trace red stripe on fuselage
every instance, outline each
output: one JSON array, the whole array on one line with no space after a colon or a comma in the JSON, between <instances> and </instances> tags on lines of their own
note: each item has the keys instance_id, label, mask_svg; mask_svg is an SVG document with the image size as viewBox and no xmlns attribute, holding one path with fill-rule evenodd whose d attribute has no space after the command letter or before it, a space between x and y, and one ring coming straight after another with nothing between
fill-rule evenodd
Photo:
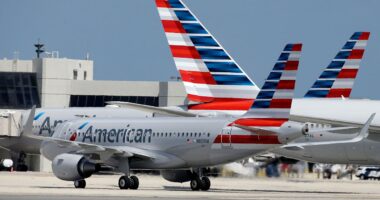
<instances>
[{"instance_id":1,"label":"red stripe on fuselage","mask_svg":"<svg viewBox=\"0 0 380 200\"><path fill-rule=\"evenodd\" d=\"M343 96L344 97L349 97L351 92L351 88L347 89L335 89L337 88L333 89L334 88L330 89L329 94L328 92L327 98L334 98Z\"/></svg>"},{"instance_id":2,"label":"red stripe on fuselage","mask_svg":"<svg viewBox=\"0 0 380 200\"><path fill-rule=\"evenodd\" d=\"M284 118L243 118L236 120L232 123L237 124L243 126L253 126L270 127L279 127L284 123L288 121L288 119Z\"/></svg>"},{"instance_id":3,"label":"red stripe on fuselage","mask_svg":"<svg viewBox=\"0 0 380 200\"><path fill-rule=\"evenodd\" d=\"M215 138L214 143L215 144L226 143L226 144L230 143L235 144L281 144L281 142L279 140L277 135L230 135L232 136L226 135L219 135Z\"/></svg>"},{"instance_id":4,"label":"red stripe on fuselage","mask_svg":"<svg viewBox=\"0 0 380 200\"><path fill-rule=\"evenodd\" d=\"M249 110L254 100L252 99L244 99L226 98L215 98L210 102L194 105L189 105L188 108L190 110L228 110L245 111Z\"/></svg>"},{"instance_id":5,"label":"red stripe on fuselage","mask_svg":"<svg viewBox=\"0 0 380 200\"><path fill-rule=\"evenodd\" d=\"M199 59L201 58L197 50L194 46L186 46L170 45L170 47L173 57L182 58L188 58Z\"/></svg>"},{"instance_id":6,"label":"red stripe on fuselage","mask_svg":"<svg viewBox=\"0 0 380 200\"><path fill-rule=\"evenodd\" d=\"M184 29L179 21L169 20L161 20L162 22L162 24L164 28L165 33L186 33L185 29Z\"/></svg>"},{"instance_id":7,"label":"red stripe on fuselage","mask_svg":"<svg viewBox=\"0 0 380 200\"><path fill-rule=\"evenodd\" d=\"M181 74L182 81L187 82L205 84L216 85L216 82L210 72L203 72L191 71L179 70L180 76Z\"/></svg>"},{"instance_id":8,"label":"red stripe on fuselage","mask_svg":"<svg viewBox=\"0 0 380 200\"><path fill-rule=\"evenodd\" d=\"M356 77L358 70L359 69L342 69L339 73L337 77L338 78L356 78Z\"/></svg>"}]
</instances>

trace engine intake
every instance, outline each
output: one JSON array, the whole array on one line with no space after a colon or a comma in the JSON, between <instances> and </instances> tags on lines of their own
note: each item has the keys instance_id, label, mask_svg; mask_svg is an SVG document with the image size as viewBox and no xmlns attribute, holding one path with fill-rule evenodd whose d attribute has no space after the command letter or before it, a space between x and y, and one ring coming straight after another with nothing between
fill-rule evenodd
<instances>
[{"instance_id":1,"label":"engine intake","mask_svg":"<svg viewBox=\"0 0 380 200\"><path fill-rule=\"evenodd\" d=\"M305 135L309 132L308 127L304 125L306 124L301 123L288 121L289 122L285 122L280 128L279 135L279 139L281 143L285 144L294 140Z\"/></svg>"},{"instance_id":2,"label":"engine intake","mask_svg":"<svg viewBox=\"0 0 380 200\"><path fill-rule=\"evenodd\" d=\"M83 179L90 177L93 173L98 172L100 169L100 165L92 162L88 160L88 159L81 155L72 154L64 153L66 154L61 154L55 157L52 162L52 168L54 175L60 179L69 181L73 181Z\"/></svg>"}]
</instances>

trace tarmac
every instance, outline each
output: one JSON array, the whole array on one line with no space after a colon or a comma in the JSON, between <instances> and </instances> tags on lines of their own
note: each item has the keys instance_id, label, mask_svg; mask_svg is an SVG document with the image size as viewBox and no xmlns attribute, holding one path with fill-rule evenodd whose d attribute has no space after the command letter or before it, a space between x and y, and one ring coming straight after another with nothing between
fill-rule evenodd
<instances>
[{"instance_id":1,"label":"tarmac","mask_svg":"<svg viewBox=\"0 0 380 200\"><path fill-rule=\"evenodd\" d=\"M145 200L146 199L248 199L279 199L283 200L292 199L342 199L346 200L353 199L380 199L380 181L370 180L365 181L359 180L326 180L316 179L314 175L308 176L305 178L245 178L240 177L226 178L211 178L211 189L208 191L191 191L189 187L189 183L172 183L165 180L162 177L153 175L138 175L140 182L140 188L137 190L121 190L117 187L118 175L95 175L87 179L87 187L84 189L75 189L72 182L68 182L57 179L52 173L28 172L0 172L0 199L15 200L61 200L68 199L72 200L76 199L80 200L133 199Z\"/></svg>"}]
</instances>

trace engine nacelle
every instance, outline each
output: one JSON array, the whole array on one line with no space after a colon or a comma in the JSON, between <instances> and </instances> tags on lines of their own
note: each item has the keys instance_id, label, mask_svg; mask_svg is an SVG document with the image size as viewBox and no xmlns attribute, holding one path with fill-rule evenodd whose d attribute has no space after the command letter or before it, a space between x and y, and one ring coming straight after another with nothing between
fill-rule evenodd
<instances>
[{"instance_id":1,"label":"engine nacelle","mask_svg":"<svg viewBox=\"0 0 380 200\"><path fill-rule=\"evenodd\" d=\"M164 179L169 181L172 182L178 182L182 183L183 182L187 182L191 180L194 175L193 174L190 170L161 170L160 173Z\"/></svg>"},{"instance_id":2,"label":"engine nacelle","mask_svg":"<svg viewBox=\"0 0 380 200\"><path fill-rule=\"evenodd\" d=\"M280 142L284 144L292 141L298 138L307 134L309 130L308 129L305 125L306 124L301 123L288 121L289 122L285 122L280 128L279 134L279 138Z\"/></svg>"},{"instance_id":3,"label":"engine nacelle","mask_svg":"<svg viewBox=\"0 0 380 200\"><path fill-rule=\"evenodd\" d=\"M100 168L100 165L95 163L91 162L83 156L81 155L65 153L57 156L53 159L52 164L52 170L55 176L60 179L68 181L73 181L83 179L90 177L93 173L98 172Z\"/></svg>"}]
</instances>

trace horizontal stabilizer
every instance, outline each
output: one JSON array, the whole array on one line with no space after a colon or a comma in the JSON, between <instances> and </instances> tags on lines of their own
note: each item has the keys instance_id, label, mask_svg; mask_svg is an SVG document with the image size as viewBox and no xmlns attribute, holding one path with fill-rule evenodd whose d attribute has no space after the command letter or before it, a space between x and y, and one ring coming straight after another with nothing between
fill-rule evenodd
<instances>
[{"instance_id":1,"label":"horizontal stabilizer","mask_svg":"<svg viewBox=\"0 0 380 200\"><path fill-rule=\"evenodd\" d=\"M231 125L248 131L254 132L256 134L263 134L261 135L267 134L265 135L271 134L275 134L275 132L261 128L256 127L252 126L245 126L237 124L233 124Z\"/></svg>"},{"instance_id":2,"label":"horizontal stabilizer","mask_svg":"<svg viewBox=\"0 0 380 200\"><path fill-rule=\"evenodd\" d=\"M303 147L314 146L332 145L337 144L344 144L355 143L359 142L368 137L369 133L368 134L369 128L369 127L374 118L376 114L374 113L373 113L366 122L361 129L357 136L351 139L347 140L331 141L319 142L315 142L297 143L285 145L280 148L283 148L289 150L301 150L305 148ZM347 128L351 128L353 127L349 127Z\"/></svg>"}]
</instances>

